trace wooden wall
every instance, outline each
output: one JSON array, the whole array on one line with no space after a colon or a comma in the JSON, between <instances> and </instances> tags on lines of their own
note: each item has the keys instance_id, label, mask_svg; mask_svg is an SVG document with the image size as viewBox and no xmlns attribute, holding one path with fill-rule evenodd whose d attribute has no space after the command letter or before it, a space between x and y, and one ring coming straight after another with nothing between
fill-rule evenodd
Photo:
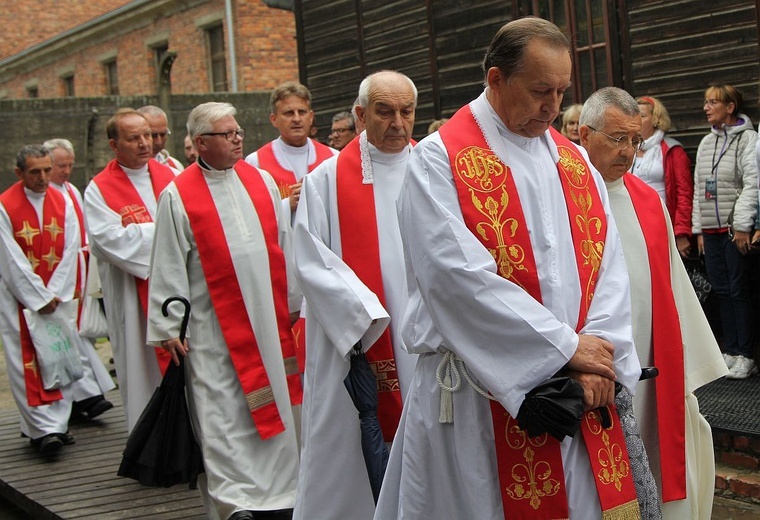
<instances>
[{"instance_id":1,"label":"wooden wall","mask_svg":"<svg viewBox=\"0 0 760 520\"><path fill-rule=\"evenodd\" d=\"M311 90L320 128L329 127L332 114L349 108L356 96L359 83L366 74L386 68L400 70L412 78L420 91L415 138L423 137L431 119L449 116L458 108L479 94L482 89L481 63L484 52L496 30L504 23L531 10L534 2L527 0L389 0L296 0L295 7L299 44L300 78ZM708 128L702 107L704 88L715 83L729 83L741 88L746 98L746 111L756 126L760 120L758 83L760 79L757 7L759 0L724 0L720 2L706 2L702 0L598 0L607 2L608 11L621 28L610 48L620 50L613 58L618 77L612 78L611 84L622 86L635 96L650 95L659 97L668 109L677 128L671 135L682 141L692 156Z\"/></svg>"},{"instance_id":2,"label":"wooden wall","mask_svg":"<svg viewBox=\"0 0 760 520\"><path fill-rule=\"evenodd\" d=\"M745 112L752 120L756 128L760 118L760 112L758 108L760 71L759 61L757 5L754 0L724 0L720 2L707 2L695 0L627 0L627 12L633 85L629 90L634 96L649 95L658 97L666 106L677 129L670 133L682 142L691 154L695 153L700 140L709 130L702 107L705 89L712 84L732 84L743 92L745 103Z\"/></svg>"},{"instance_id":3,"label":"wooden wall","mask_svg":"<svg viewBox=\"0 0 760 520\"><path fill-rule=\"evenodd\" d=\"M475 1L471 0L439 1L399 0L311 0L296 2L296 21L299 40L300 80L310 88L320 129L329 126L332 115L339 111L349 109L357 96L359 83L367 74L385 69L393 69L407 74L417 85L419 97L414 136L418 138L424 137L428 125L433 119L450 116L454 111L479 94L482 89L482 74L480 65L485 49L498 28L512 18L512 2L503 0Z\"/></svg>"}]
</instances>

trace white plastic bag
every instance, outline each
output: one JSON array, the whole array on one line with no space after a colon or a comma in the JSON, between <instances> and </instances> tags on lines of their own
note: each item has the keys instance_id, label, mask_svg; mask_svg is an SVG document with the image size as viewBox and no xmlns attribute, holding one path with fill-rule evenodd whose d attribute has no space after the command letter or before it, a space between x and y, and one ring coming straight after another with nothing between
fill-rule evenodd
<instances>
[{"instance_id":1,"label":"white plastic bag","mask_svg":"<svg viewBox=\"0 0 760 520\"><path fill-rule=\"evenodd\" d=\"M91 254L89 258L88 272L82 304L82 312L79 324L79 334L84 337L95 339L106 337L109 335L107 323L101 302L102 296L102 292L96 257Z\"/></svg>"},{"instance_id":2,"label":"white plastic bag","mask_svg":"<svg viewBox=\"0 0 760 520\"><path fill-rule=\"evenodd\" d=\"M23 312L36 353L44 390L50 390L59 389L82 377L84 373L82 364L76 342L73 335L77 333L75 326L78 300L59 303L55 311L50 314L42 314L24 308Z\"/></svg>"},{"instance_id":3,"label":"white plastic bag","mask_svg":"<svg viewBox=\"0 0 760 520\"><path fill-rule=\"evenodd\" d=\"M108 336L108 329L106 319L100 304L100 300L87 294L84 298L82 306L82 312L79 325L79 334L84 337L95 339L106 337Z\"/></svg>"}]
</instances>

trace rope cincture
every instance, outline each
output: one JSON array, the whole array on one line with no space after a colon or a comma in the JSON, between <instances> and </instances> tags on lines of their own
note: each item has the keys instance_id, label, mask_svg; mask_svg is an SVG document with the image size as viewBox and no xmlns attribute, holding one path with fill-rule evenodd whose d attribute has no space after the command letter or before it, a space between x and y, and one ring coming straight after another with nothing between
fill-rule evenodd
<instances>
[{"instance_id":1,"label":"rope cincture","mask_svg":"<svg viewBox=\"0 0 760 520\"><path fill-rule=\"evenodd\" d=\"M448 424L453 423L453 393L457 391L461 388L462 378L480 395L490 400L497 400L491 395L482 389L473 381L466 368L464 361L453 352L449 350L446 350L436 370L436 380L441 390L441 394L439 412L439 423L444 424Z\"/></svg>"}]
</instances>

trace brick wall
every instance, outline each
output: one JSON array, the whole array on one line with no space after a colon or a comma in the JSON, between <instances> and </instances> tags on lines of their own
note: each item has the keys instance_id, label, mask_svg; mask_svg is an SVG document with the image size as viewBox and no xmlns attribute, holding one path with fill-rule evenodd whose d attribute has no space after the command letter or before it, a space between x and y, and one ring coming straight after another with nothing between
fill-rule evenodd
<instances>
[{"instance_id":1,"label":"brick wall","mask_svg":"<svg viewBox=\"0 0 760 520\"><path fill-rule=\"evenodd\" d=\"M57 0L53 2L46 0L18 0L13 2L12 17L12 22L6 24L4 37L0 39L0 59L13 55L48 38L52 35L65 31L128 2L127 0L97 0L93 1L71 0ZM10 16L11 12L5 12L4 16Z\"/></svg>"},{"instance_id":2,"label":"brick wall","mask_svg":"<svg viewBox=\"0 0 760 520\"><path fill-rule=\"evenodd\" d=\"M5 99L22 99L27 97L26 85L36 84L39 98L53 98L63 96L62 76L73 71L76 97L101 96L107 94L103 56L116 55L120 96L157 95L157 83L154 51L148 44L166 38L169 50L178 53L171 72L172 94L193 94L210 92L204 20L219 19L225 25L225 50L227 54L228 80L231 86L231 71L227 38L228 27L224 15L224 0L177 1L166 2L166 8L141 19L126 21L123 27L94 35L83 42L79 42L66 52L41 58L38 65L27 65L13 77L0 84ZM269 90L285 80L297 79L298 71L294 16L291 12L267 7L262 1L237 0L233 5L233 14L239 91ZM99 2L83 2L83 5L95 4ZM33 3L22 1L26 6Z\"/></svg>"}]
</instances>

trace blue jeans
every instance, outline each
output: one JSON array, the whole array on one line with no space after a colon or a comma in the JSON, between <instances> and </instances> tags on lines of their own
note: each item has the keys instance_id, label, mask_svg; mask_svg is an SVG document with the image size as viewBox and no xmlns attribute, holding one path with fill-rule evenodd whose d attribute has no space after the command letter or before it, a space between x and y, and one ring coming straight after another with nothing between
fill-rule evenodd
<instances>
[{"instance_id":1,"label":"blue jeans","mask_svg":"<svg viewBox=\"0 0 760 520\"><path fill-rule=\"evenodd\" d=\"M704 233L703 237L706 272L718 304L723 332L723 351L731 355L740 355L751 358L754 335L754 327L753 308L751 298L750 263L749 258L741 254L726 233L712 234Z\"/></svg>"}]
</instances>

